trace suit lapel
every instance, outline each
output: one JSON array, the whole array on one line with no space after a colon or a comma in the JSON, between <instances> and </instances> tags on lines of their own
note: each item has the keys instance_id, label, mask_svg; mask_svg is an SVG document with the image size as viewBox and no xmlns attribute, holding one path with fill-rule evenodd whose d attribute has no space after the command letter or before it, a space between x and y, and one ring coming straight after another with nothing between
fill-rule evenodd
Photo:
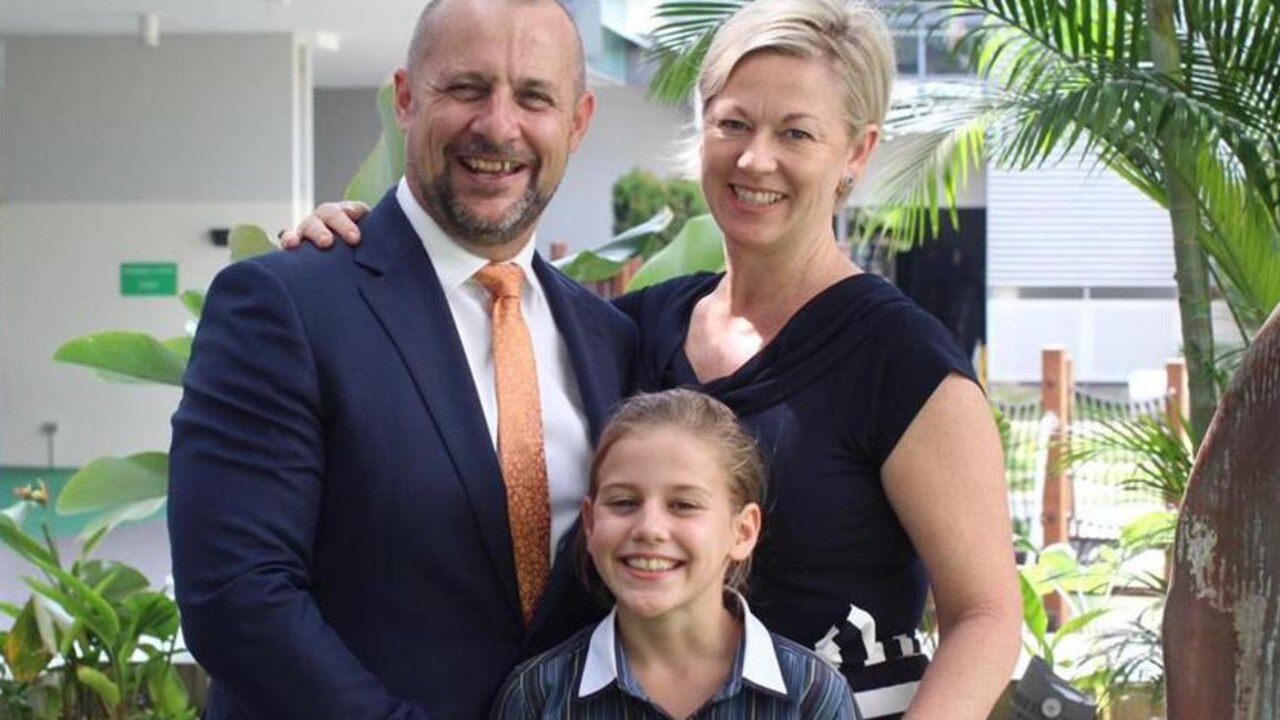
<instances>
[{"instance_id":1,"label":"suit lapel","mask_svg":"<svg viewBox=\"0 0 1280 720\"><path fill-rule=\"evenodd\" d=\"M618 358L591 349L610 347L597 322L592 322L593 304L574 296L587 291L543 261L540 255L534 255L533 266L546 295L557 328L567 348L587 419L591 441L593 445L598 438L611 406L617 399L617 389L609 390L602 386L603 379L596 370L598 362L617 364ZM616 368L610 368L609 376L616 376Z\"/></svg>"},{"instance_id":2,"label":"suit lapel","mask_svg":"<svg viewBox=\"0 0 1280 720\"><path fill-rule=\"evenodd\" d=\"M396 201L393 189L383 199L361 226L365 241L356 249L356 262L371 271L359 291L398 350L452 460L455 471L469 499L486 551L516 613L520 605L512 561L513 553L508 522L505 491L500 470L461 342L437 275L415 232ZM430 472L430 467L412 470Z\"/></svg>"}]
</instances>

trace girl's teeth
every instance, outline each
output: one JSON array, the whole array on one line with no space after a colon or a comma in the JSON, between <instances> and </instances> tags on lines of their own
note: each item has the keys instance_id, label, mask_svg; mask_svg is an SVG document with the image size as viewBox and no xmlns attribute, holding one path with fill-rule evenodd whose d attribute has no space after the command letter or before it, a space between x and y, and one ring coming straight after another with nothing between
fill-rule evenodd
<instances>
[{"instance_id":1,"label":"girl's teeth","mask_svg":"<svg viewBox=\"0 0 1280 720\"><path fill-rule=\"evenodd\" d=\"M675 567L676 562L669 560L654 558L628 558L625 563L630 567L647 571L662 571L669 570Z\"/></svg>"}]
</instances>

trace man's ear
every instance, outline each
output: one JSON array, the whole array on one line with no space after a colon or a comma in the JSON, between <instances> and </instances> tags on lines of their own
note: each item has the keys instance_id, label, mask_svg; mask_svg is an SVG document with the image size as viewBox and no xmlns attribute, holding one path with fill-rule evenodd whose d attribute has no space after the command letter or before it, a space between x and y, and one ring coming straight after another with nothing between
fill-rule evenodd
<instances>
[{"instance_id":1,"label":"man's ear","mask_svg":"<svg viewBox=\"0 0 1280 720\"><path fill-rule=\"evenodd\" d=\"M403 131L407 129L412 113L413 100L411 83L405 68L397 68L393 76L394 90L393 103L397 126Z\"/></svg>"},{"instance_id":2,"label":"man's ear","mask_svg":"<svg viewBox=\"0 0 1280 720\"><path fill-rule=\"evenodd\" d=\"M596 99L594 93L589 89L585 89L575 104L572 120L572 125L570 141L570 152L575 152L586 134L595 110Z\"/></svg>"}]
</instances>

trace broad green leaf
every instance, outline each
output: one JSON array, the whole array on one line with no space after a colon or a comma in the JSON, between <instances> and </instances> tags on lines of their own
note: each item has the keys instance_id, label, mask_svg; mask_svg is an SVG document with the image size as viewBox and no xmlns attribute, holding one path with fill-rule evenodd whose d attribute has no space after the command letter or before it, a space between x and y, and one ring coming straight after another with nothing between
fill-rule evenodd
<instances>
[{"instance_id":1,"label":"broad green leaf","mask_svg":"<svg viewBox=\"0 0 1280 720\"><path fill-rule=\"evenodd\" d=\"M22 683L32 683L52 659L52 655L42 641L35 615L34 599L27 602L6 635L2 647L5 664L15 680Z\"/></svg>"},{"instance_id":2,"label":"broad green leaf","mask_svg":"<svg viewBox=\"0 0 1280 720\"><path fill-rule=\"evenodd\" d=\"M711 215L704 215L690 219L675 238L664 248L648 260L633 278L627 290L637 290L669 279L702 271L721 271L724 267L723 236Z\"/></svg>"},{"instance_id":3,"label":"broad green leaf","mask_svg":"<svg viewBox=\"0 0 1280 720\"><path fill-rule=\"evenodd\" d=\"M190 708L188 692L177 671L168 659L161 657L149 661L145 669L147 693L151 703L160 714L165 717L179 716Z\"/></svg>"},{"instance_id":4,"label":"broad green leaf","mask_svg":"<svg viewBox=\"0 0 1280 720\"><path fill-rule=\"evenodd\" d=\"M117 640L120 630L119 619L114 610L106 601L78 578L55 566L44 566L46 571L56 578L66 590L29 578L24 578L27 584L38 593L62 607L77 623L81 623L100 638L102 642L109 646L113 646Z\"/></svg>"},{"instance_id":5,"label":"broad green leaf","mask_svg":"<svg viewBox=\"0 0 1280 720\"><path fill-rule=\"evenodd\" d=\"M59 513L70 515L112 509L123 505L167 497L168 484L168 455L160 452L144 452L123 458L105 457L94 460L73 475L59 495L56 506Z\"/></svg>"},{"instance_id":6,"label":"broad green leaf","mask_svg":"<svg viewBox=\"0 0 1280 720\"><path fill-rule=\"evenodd\" d=\"M394 111L394 84L389 80L379 88L377 103L382 130L378 141L344 191L344 199L359 200L374 206L404 172L405 158L404 135L396 123Z\"/></svg>"},{"instance_id":7,"label":"broad green leaf","mask_svg":"<svg viewBox=\"0 0 1280 720\"><path fill-rule=\"evenodd\" d=\"M163 640L171 639L177 633L179 626L179 612L175 600L160 592L146 591L132 594L123 601L123 613L133 625L134 636L146 635Z\"/></svg>"},{"instance_id":8,"label":"broad green leaf","mask_svg":"<svg viewBox=\"0 0 1280 720\"><path fill-rule=\"evenodd\" d=\"M166 505L167 497L160 496L119 505L92 517L87 521L80 537L85 538L100 532L109 532L119 525L148 519L160 512Z\"/></svg>"},{"instance_id":9,"label":"broad green leaf","mask_svg":"<svg viewBox=\"0 0 1280 720\"><path fill-rule=\"evenodd\" d=\"M230 248L232 261L236 261L272 252L277 249L264 229L256 225L248 224L235 225L229 236L228 243Z\"/></svg>"},{"instance_id":10,"label":"broad green leaf","mask_svg":"<svg viewBox=\"0 0 1280 720\"><path fill-rule=\"evenodd\" d=\"M183 292L178 297L193 318L198 319L202 313L205 297L205 292L198 290L192 290L190 289Z\"/></svg>"},{"instance_id":11,"label":"broad green leaf","mask_svg":"<svg viewBox=\"0 0 1280 720\"><path fill-rule=\"evenodd\" d=\"M79 569L79 575L86 584L90 586L106 600L110 603L122 603L128 598L148 588L150 584L148 578L135 568L115 561L89 560L82 563Z\"/></svg>"},{"instance_id":12,"label":"broad green leaf","mask_svg":"<svg viewBox=\"0 0 1280 720\"><path fill-rule=\"evenodd\" d=\"M664 207L658 214L639 225L621 233L602 246L589 250L580 251L554 262L561 271L580 282L597 282L614 276L633 258L641 255L652 236L663 231L670 223L674 215L670 209Z\"/></svg>"},{"instance_id":13,"label":"broad green leaf","mask_svg":"<svg viewBox=\"0 0 1280 720\"><path fill-rule=\"evenodd\" d=\"M179 386L186 366L186 359L157 339L144 333L124 331L111 331L83 336L70 341L58 348L53 357L58 361L81 365L110 373L135 379Z\"/></svg>"},{"instance_id":14,"label":"broad green leaf","mask_svg":"<svg viewBox=\"0 0 1280 720\"><path fill-rule=\"evenodd\" d=\"M1033 585L1019 569L1019 578L1022 597L1023 619L1026 626L1042 647L1046 646L1046 633L1048 626L1048 616L1044 604L1042 596Z\"/></svg>"},{"instance_id":15,"label":"broad green leaf","mask_svg":"<svg viewBox=\"0 0 1280 720\"><path fill-rule=\"evenodd\" d=\"M121 694L118 685L102 672L89 666L81 665L76 668L76 675L79 682L95 692L109 708L113 708L120 704Z\"/></svg>"},{"instance_id":16,"label":"broad green leaf","mask_svg":"<svg viewBox=\"0 0 1280 720\"><path fill-rule=\"evenodd\" d=\"M168 349L185 364L189 361L193 340L192 336L184 335L168 339L163 342L164 346Z\"/></svg>"},{"instance_id":17,"label":"broad green leaf","mask_svg":"<svg viewBox=\"0 0 1280 720\"><path fill-rule=\"evenodd\" d=\"M1048 581L1053 582L1078 574L1080 566L1070 545L1056 544L1045 548L1038 557L1037 564L1045 570L1045 576Z\"/></svg>"}]
</instances>

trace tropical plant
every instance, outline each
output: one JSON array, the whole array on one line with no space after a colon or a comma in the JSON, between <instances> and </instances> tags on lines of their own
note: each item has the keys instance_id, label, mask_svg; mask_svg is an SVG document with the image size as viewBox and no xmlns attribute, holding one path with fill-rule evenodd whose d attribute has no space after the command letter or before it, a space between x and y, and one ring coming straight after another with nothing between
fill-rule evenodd
<instances>
[{"instance_id":1,"label":"tropical plant","mask_svg":"<svg viewBox=\"0 0 1280 720\"><path fill-rule=\"evenodd\" d=\"M941 208L950 207L953 224L956 195L972 168L988 157L999 167L1027 168L1058 160L1078 150L1093 154L1170 212L1185 352L1188 360L1192 402L1190 426L1201 437L1216 404L1209 278L1228 302L1245 342L1280 300L1280 79L1273 61L1280 52L1280 7L1271 2L1204 0L955 0L920 4L919 22L944 35L969 26L956 47L986 84L935 83L893 109L887 131L901 140L871 198L882 210L867 227L916 238L937 232ZM668 0L655 13L666 22L654 32L659 69L651 87L654 98L680 102L689 96L698 65L716 28L747 0L684 2Z\"/></svg>"},{"instance_id":2,"label":"tropical plant","mask_svg":"<svg viewBox=\"0 0 1280 720\"><path fill-rule=\"evenodd\" d=\"M168 456L165 452L149 451L122 457L103 457L91 461L74 473L58 496L55 508L63 515L94 513L85 526L82 537L92 536L103 530L109 530L122 522L141 520L153 515L164 507L168 486ZM179 386L190 354L194 322L183 335L163 340L141 332L113 331L89 334L69 341L56 350L54 360L92 368L108 381L131 383L143 382ZM230 233L229 243L233 260L266 252L274 248L262 228L241 224ZM179 298L194 320L198 320L205 297L201 291L187 290Z\"/></svg>"},{"instance_id":3,"label":"tropical plant","mask_svg":"<svg viewBox=\"0 0 1280 720\"><path fill-rule=\"evenodd\" d=\"M178 605L165 591L151 589L147 580L138 570L121 563L95 559L90 556L109 529L102 526L85 539L78 557L65 567L45 522L39 538L23 530L24 521L32 512L45 512L49 490L41 483L22 492L22 500L0 512L0 541L31 565L37 574L22 578L35 592L22 606L6 604L0 608L14 619L9 629L0 633L0 716L46 720L192 720L196 715L186 688L173 665L179 629Z\"/></svg>"},{"instance_id":4,"label":"tropical plant","mask_svg":"<svg viewBox=\"0 0 1280 720\"><path fill-rule=\"evenodd\" d=\"M666 208L672 212L672 221L665 229L651 238L651 251L641 253L646 258L673 239L690 217L706 214L708 209L700 188L696 182L679 178L660 179L651 172L640 168L634 168L615 180L612 190L614 233L622 233L641 224Z\"/></svg>"}]
</instances>

